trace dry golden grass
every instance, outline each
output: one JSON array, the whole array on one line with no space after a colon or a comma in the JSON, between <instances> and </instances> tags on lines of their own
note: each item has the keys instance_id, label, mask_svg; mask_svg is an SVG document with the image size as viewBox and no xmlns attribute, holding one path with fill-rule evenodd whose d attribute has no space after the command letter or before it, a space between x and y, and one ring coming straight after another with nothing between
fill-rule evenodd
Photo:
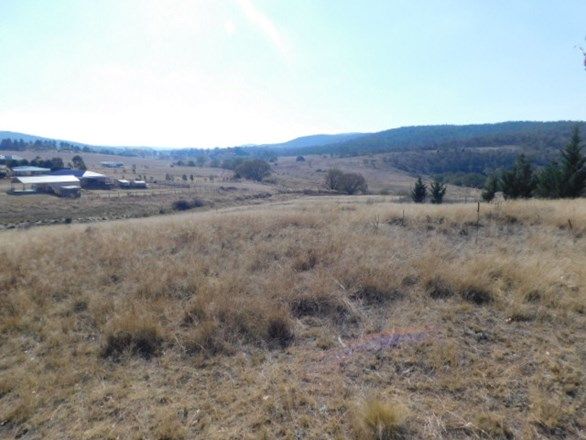
<instances>
[{"instance_id":1,"label":"dry golden grass","mask_svg":"<svg viewBox=\"0 0 586 440\"><path fill-rule=\"evenodd\" d=\"M479 227L475 205L428 205L394 204L381 197L317 197L251 207L98 224L45 227L0 233L0 438L219 438L490 438L580 438L586 428L584 395L586 254L586 201L531 201L481 206Z\"/></svg>"}]
</instances>

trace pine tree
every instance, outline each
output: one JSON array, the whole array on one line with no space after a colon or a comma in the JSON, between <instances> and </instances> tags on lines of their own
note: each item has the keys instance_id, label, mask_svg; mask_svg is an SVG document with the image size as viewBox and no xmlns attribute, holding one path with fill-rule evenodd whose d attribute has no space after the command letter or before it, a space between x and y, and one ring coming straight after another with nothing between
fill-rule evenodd
<instances>
[{"instance_id":1,"label":"pine tree","mask_svg":"<svg viewBox=\"0 0 586 440\"><path fill-rule=\"evenodd\" d=\"M570 143L562 150L561 170L561 181L560 196L566 198L573 198L580 197L586 186L586 158L582 153L581 139L578 125L574 129Z\"/></svg>"},{"instance_id":2,"label":"pine tree","mask_svg":"<svg viewBox=\"0 0 586 440\"><path fill-rule=\"evenodd\" d=\"M504 172L501 178L501 183L503 194L506 199L527 198L531 197L537 183L534 174L533 169L530 163L523 154L517 156L517 160L512 170Z\"/></svg>"},{"instance_id":3,"label":"pine tree","mask_svg":"<svg viewBox=\"0 0 586 440\"><path fill-rule=\"evenodd\" d=\"M487 202L491 202L494 198L498 189L498 178L496 174L492 174L487 177L484 187L484 189L481 195L482 199Z\"/></svg>"},{"instance_id":4,"label":"pine tree","mask_svg":"<svg viewBox=\"0 0 586 440\"><path fill-rule=\"evenodd\" d=\"M561 196L562 180L562 174L559 165L555 160L543 168L539 174L537 180L536 192L539 197L548 198L558 198Z\"/></svg>"},{"instance_id":5,"label":"pine tree","mask_svg":"<svg viewBox=\"0 0 586 440\"><path fill-rule=\"evenodd\" d=\"M416 203L420 203L424 202L425 199L427 194L427 188L420 177L419 176L411 192L411 196L412 200Z\"/></svg>"},{"instance_id":6,"label":"pine tree","mask_svg":"<svg viewBox=\"0 0 586 440\"><path fill-rule=\"evenodd\" d=\"M439 179L435 179L430 186L431 203L436 204L442 204L444 196L446 192L446 187Z\"/></svg>"}]
</instances>

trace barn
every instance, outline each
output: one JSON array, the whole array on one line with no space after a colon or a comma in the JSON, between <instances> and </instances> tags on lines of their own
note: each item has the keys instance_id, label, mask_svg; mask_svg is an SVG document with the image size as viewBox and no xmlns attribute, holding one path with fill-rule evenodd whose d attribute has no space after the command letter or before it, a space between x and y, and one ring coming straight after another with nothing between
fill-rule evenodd
<instances>
[{"instance_id":1,"label":"barn","mask_svg":"<svg viewBox=\"0 0 586 440\"><path fill-rule=\"evenodd\" d=\"M11 187L8 193L17 195L35 193L52 193L62 197L79 197L81 193L80 181L76 176L70 175L57 176L47 175L41 176L20 176L14 177L11 181Z\"/></svg>"}]
</instances>

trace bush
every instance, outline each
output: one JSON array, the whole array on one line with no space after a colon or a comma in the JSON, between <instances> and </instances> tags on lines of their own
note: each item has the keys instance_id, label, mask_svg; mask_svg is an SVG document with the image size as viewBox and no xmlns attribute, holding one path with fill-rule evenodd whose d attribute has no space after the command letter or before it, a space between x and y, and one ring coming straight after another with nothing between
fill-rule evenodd
<instances>
[{"instance_id":1,"label":"bush","mask_svg":"<svg viewBox=\"0 0 586 440\"><path fill-rule=\"evenodd\" d=\"M235 169L235 177L238 177L258 181L262 181L264 178L269 176L271 172L271 166L266 161L258 159L253 160L247 160L238 165Z\"/></svg>"},{"instance_id":2,"label":"bush","mask_svg":"<svg viewBox=\"0 0 586 440\"><path fill-rule=\"evenodd\" d=\"M194 208L201 207L205 206L206 202L203 200L196 198L194 200L188 201L183 199L173 202L172 206L173 210L180 211L188 210Z\"/></svg>"}]
</instances>

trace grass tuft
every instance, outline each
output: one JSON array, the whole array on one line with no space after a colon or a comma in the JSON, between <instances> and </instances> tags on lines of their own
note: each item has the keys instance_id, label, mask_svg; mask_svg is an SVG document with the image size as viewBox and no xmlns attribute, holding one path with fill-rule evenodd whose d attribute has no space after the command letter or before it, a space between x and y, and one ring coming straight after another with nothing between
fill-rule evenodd
<instances>
[{"instance_id":1,"label":"grass tuft","mask_svg":"<svg viewBox=\"0 0 586 440\"><path fill-rule=\"evenodd\" d=\"M404 405L397 403L391 403L375 399L371 399L366 402L356 411L353 429L356 440L392 440L406 438L406 422L409 415L409 411Z\"/></svg>"}]
</instances>

